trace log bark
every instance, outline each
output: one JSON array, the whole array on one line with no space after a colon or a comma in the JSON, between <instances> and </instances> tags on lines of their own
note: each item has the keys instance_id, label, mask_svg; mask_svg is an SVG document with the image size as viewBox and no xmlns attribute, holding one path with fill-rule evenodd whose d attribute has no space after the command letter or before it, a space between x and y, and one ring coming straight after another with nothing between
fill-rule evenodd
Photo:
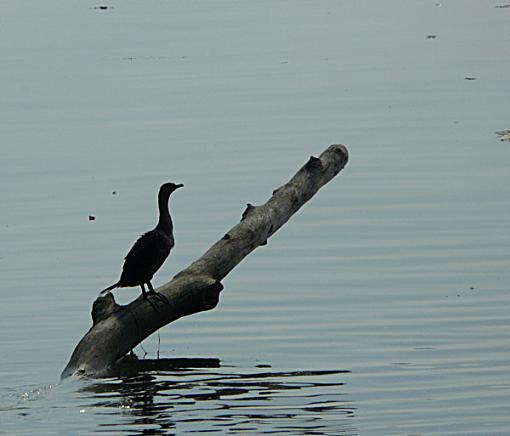
<instances>
[{"instance_id":1,"label":"log bark","mask_svg":"<svg viewBox=\"0 0 510 436\"><path fill-rule=\"evenodd\" d=\"M221 281L239 262L258 246L265 245L270 237L288 221L290 217L320 189L341 171L348 161L348 152L344 145L331 145L317 158L312 156L304 166L300 168L288 183L273 191L272 197L264 204L259 206L247 205L240 222L232 228L201 257L191 265L174 276L172 280L156 290L168 299L168 304L159 306L157 311L145 300L140 297L127 305L121 306L116 303L112 294L97 298L93 305L92 313L93 325L77 345L67 365L62 373L62 378L70 376L101 377L105 375L125 355L148 336L163 326L184 316L211 309L217 305L222 287Z\"/></svg>"}]
</instances>

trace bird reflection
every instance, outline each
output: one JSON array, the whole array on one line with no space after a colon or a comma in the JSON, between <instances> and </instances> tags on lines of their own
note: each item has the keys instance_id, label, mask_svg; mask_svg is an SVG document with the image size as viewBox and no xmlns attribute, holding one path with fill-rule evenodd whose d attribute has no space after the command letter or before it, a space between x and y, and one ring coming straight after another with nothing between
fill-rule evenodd
<instances>
[{"instance_id":1,"label":"bird reflection","mask_svg":"<svg viewBox=\"0 0 510 436\"><path fill-rule=\"evenodd\" d=\"M234 434L250 431L259 434L281 432L286 434L305 435L358 434L353 428L355 408L344 391L344 383L340 379L350 371L336 370L274 372L266 369L254 368L248 371L239 371L234 367L220 367L218 359L163 359L159 360L140 360L136 368L131 367L127 374L118 374L114 377L94 382L81 388L82 399L87 402L80 407L98 415L122 415L125 420L116 420L109 424L107 419L97 425L96 432L123 431L132 434L180 434L184 432L217 432L225 434Z\"/></svg>"}]
</instances>

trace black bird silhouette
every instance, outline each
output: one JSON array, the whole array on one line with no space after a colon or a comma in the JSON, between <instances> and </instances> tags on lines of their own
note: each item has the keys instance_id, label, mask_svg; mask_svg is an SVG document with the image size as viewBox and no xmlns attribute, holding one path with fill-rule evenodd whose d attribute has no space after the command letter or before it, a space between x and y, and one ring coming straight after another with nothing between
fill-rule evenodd
<instances>
[{"instance_id":1,"label":"black bird silhouette","mask_svg":"<svg viewBox=\"0 0 510 436\"><path fill-rule=\"evenodd\" d=\"M127 287L140 286L142 291L143 298L150 302L148 296L153 295L166 300L162 295L156 293L151 283L152 277L165 261L174 245L173 229L173 225L168 206L169 198L172 192L183 186L182 184L166 183L160 187L158 196L159 220L155 228L142 235L135 243L126 256L121 275L119 281L101 291L100 295L119 287ZM147 284L149 291L145 291L145 284Z\"/></svg>"}]
</instances>

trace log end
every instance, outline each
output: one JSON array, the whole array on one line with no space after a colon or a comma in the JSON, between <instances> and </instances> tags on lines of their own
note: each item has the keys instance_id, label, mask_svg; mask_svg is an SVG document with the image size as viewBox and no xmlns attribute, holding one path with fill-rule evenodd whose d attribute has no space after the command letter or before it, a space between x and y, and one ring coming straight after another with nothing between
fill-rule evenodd
<instances>
[{"instance_id":1,"label":"log end","mask_svg":"<svg viewBox=\"0 0 510 436\"><path fill-rule=\"evenodd\" d=\"M333 152L339 156L340 160L340 165L342 169L347 163L349 159L349 154L347 148L347 147L342 144L333 144L328 147L324 153Z\"/></svg>"}]
</instances>

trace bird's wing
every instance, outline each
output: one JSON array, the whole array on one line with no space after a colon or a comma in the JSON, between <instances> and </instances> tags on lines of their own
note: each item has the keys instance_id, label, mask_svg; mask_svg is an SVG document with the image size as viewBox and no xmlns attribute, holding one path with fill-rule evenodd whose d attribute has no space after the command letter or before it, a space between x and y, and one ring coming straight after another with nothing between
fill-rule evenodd
<instances>
[{"instance_id":1,"label":"bird's wing","mask_svg":"<svg viewBox=\"0 0 510 436\"><path fill-rule=\"evenodd\" d=\"M170 239L166 237L158 231L152 230L142 235L135 243L131 249L126 255L122 274L125 279L131 279L135 281L142 280L149 280L152 276L161 266L168 256L173 245Z\"/></svg>"}]
</instances>

